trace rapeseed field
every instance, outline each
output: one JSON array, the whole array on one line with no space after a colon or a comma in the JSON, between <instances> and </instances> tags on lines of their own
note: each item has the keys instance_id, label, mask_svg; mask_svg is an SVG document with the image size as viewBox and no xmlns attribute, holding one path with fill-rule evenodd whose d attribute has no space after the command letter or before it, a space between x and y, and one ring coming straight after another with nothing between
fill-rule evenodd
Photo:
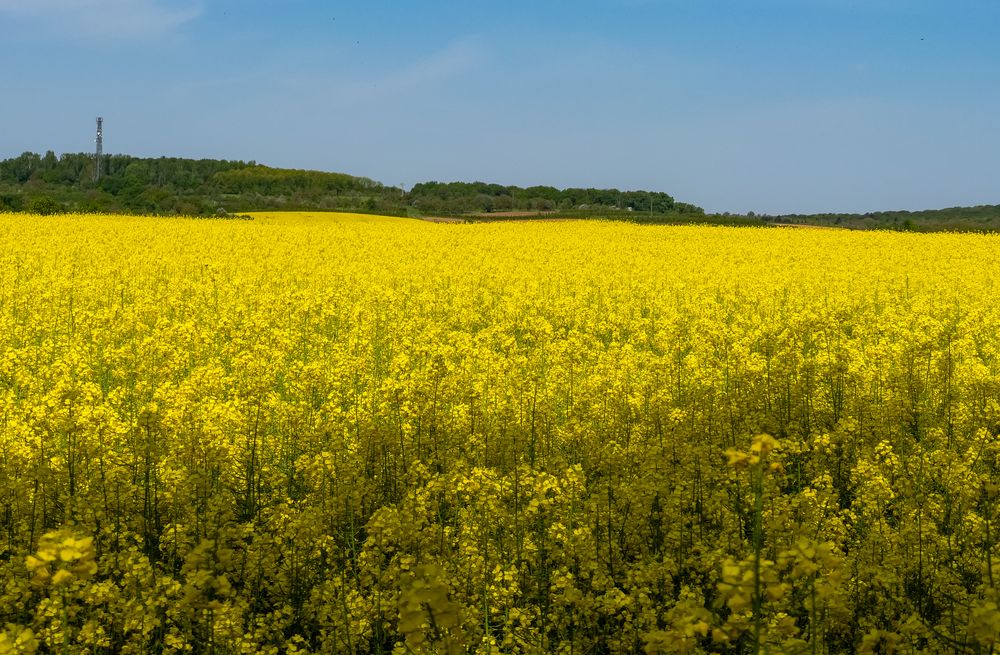
<instances>
[{"instance_id":1,"label":"rapeseed field","mask_svg":"<svg viewBox=\"0 0 1000 655\"><path fill-rule=\"evenodd\" d=\"M0 215L0 653L347 653L994 653L1000 630L1000 236L870 233L827 230L641 226L589 221L451 225L362 215L260 214L242 221L138 217Z\"/></svg>"}]
</instances>

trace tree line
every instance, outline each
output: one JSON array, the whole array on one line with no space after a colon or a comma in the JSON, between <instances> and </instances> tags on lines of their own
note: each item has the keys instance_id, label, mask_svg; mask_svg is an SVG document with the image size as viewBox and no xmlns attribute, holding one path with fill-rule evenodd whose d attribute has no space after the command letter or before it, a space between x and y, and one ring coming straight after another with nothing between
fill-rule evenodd
<instances>
[{"instance_id":1,"label":"tree line","mask_svg":"<svg viewBox=\"0 0 1000 655\"><path fill-rule=\"evenodd\" d=\"M64 211L207 215L266 209L290 209L377 208L388 204L386 196L394 196L398 206L400 193L398 189L387 190L383 185L370 179L337 173L270 168L253 162L204 159L162 158L141 158L124 155L104 155L101 160L100 178L95 180L96 157L88 154L65 154L59 157L50 151L43 156L30 152L0 162L0 210L48 213Z\"/></svg>"},{"instance_id":2,"label":"tree line","mask_svg":"<svg viewBox=\"0 0 1000 655\"><path fill-rule=\"evenodd\" d=\"M415 185L409 193L410 202L421 210L440 213L495 212L522 211L533 212L587 210L612 210L661 214L679 213L690 214L703 214L703 209L690 204L678 202L667 193L646 191L623 191L616 189L576 188L559 189L549 186L533 186L525 188L480 182L467 183L463 182L427 182Z\"/></svg>"},{"instance_id":3,"label":"tree line","mask_svg":"<svg viewBox=\"0 0 1000 655\"><path fill-rule=\"evenodd\" d=\"M340 173L267 167L252 161L171 158L142 158L125 155L103 155L100 179L95 181L95 156L85 153L57 155L50 150L43 155L27 152L0 162L0 211L26 211L38 214L77 212L211 216L270 210L340 210L414 216L461 216L469 220L491 220L516 212L528 218L543 214L571 218L603 218L643 223L709 223L733 225L807 224L852 229L882 229L904 231L1000 231L1000 204L918 211L768 215L764 214L706 214L702 208L675 200L670 194L655 191L539 186L522 187L481 182L422 182L408 191L367 178Z\"/></svg>"},{"instance_id":4,"label":"tree line","mask_svg":"<svg viewBox=\"0 0 1000 655\"><path fill-rule=\"evenodd\" d=\"M101 160L100 178L95 180L96 157L84 153L56 155L51 150L44 155L29 152L0 162L0 211L28 211L45 214L69 211L162 214L211 215L260 210L347 210L416 215L477 215L507 212L586 212L656 222L683 215L688 219L704 215L702 208L680 202L663 192L586 188L559 189L549 186L516 187L478 182L428 182L415 185L409 192L366 178L339 173L273 168L251 161L169 158L141 158L124 155L104 155Z\"/></svg>"},{"instance_id":5,"label":"tree line","mask_svg":"<svg viewBox=\"0 0 1000 655\"><path fill-rule=\"evenodd\" d=\"M931 232L942 231L975 232L990 232L1000 230L1000 205L979 205L968 207L959 207L914 211L885 211L851 214L847 213L795 214L772 216L757 216L767 222L781 224L805 224L854 229L876 229L902 231Z\"/></svg>"}]
</instances>

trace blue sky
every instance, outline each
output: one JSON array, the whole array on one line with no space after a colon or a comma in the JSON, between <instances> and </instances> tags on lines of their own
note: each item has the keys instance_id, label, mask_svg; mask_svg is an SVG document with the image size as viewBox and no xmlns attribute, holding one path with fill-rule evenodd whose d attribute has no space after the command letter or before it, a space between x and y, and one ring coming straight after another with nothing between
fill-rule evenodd
<instances>
[{"instance_id":1,"label":"blue sky","mask_svg":"<svg viewBox=\"0 0 1000 655\"><path fill-rule=\"evenodd\" d=\"M271 165L348 172L395 185L431 180L479 180L509 184L659 189L712 211L802 212L904 209L1000 203L1000 3L995 0L573 0L337 3L300 0L0 0L0 57L3 61L0 158L31 151L81 152L93 149L94 116L105 116L106 152L254 160Z\"/></svg>"}]
</instances>

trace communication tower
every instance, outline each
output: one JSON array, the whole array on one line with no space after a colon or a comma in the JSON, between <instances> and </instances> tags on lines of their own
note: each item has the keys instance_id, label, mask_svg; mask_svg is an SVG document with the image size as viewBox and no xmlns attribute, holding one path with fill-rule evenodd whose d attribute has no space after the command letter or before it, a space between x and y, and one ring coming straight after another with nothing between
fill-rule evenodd
<instances>
[{"instance_id":1,"label":"communication tower","mask_svg":"<svg viewBox=\"0 0 1000 655\"><path fill-rule=\"evenodd\" d=\"M103 117L97 117L96 122L97 122L96 141L95 164L94 181L96 182L100 180L101 174L101 162L103 151Z\"/></svg>"}]
</instances>

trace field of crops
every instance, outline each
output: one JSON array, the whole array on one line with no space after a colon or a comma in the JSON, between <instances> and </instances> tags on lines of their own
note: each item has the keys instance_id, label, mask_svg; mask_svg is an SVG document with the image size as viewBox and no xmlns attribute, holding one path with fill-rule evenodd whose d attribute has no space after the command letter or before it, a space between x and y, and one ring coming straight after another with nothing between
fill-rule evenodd
<instances>
[{"instance_id":1,"label":"field of crops","mask_svg":"<svg viewBox=\"0 0 1000 655\"><path fill-rule=\"evenodd\" d=\"M652 227L589 221L455 225L363 216L257 215L253 221L73 216L0 215L0 653L574 653L995 653L1000 629L1000 236L748 228Z\"/></svg>"}]
</instances>

